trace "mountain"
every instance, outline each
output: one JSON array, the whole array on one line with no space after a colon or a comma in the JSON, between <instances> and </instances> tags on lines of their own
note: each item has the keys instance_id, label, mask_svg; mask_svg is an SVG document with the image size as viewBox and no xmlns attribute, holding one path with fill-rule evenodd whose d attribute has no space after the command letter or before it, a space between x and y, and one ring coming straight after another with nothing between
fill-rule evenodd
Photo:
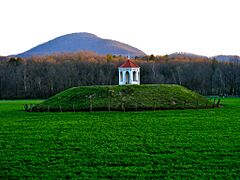
<instances>
[{"instance_id":1,"label":"mountain","mask_svg":"<svg viewBox=\"0 0 240 180\"><path fill-rule=\"evenodd\" d=\"M212 59L216 59L217 61L224 62L236 62L234 63L238 62L239 64L240 60L240 56L228 55L220 55L212 57Z\"/></svg>"},{"instance_id":2,"label":"mountain","mask_svg":"<svg viewBox=\"0 0 240 180\"><path fill-rule=\"evenodd\" d=\"M42 55L49 55L55 53L63 53L83 51L93 51L97 53L98 54L111 54L115 55L132 56L145 56L146 54L142 51L129 45L114 40L104 39L100 38L93 34L87 33L71 33L73 34L68 34L54 39L47 42L39 45L27 51L17 55L19 57L28 57Z\"/></svg>"},{"instance_id":3,"label":"mountain","mask_svg":"<svg viewBox=\"0 0 240 180\"><path fill-rule=\"evenodd\" d=\"M9 58L5 56L0 56L0 61L5 61Z\"/></svg>"},{"instance_id":4,"label":"mountain","mask_svg":"<svg viewBox=\"0 0 240 180\"><path fill-rule=\"evenodd\" d=\"M199 58L204 59L209 57L206 56L198 55L190 53L184 52L176 52L168 55L169 57L170 58Z\"/></svg>"},{"instance_id":5,"label":"mountain","mask_svg":"<svg viewBox=\"0 0 240 180\"><path fill-rule=\"evenodd\" d=\"M194 54L185 52L175 52L177 53L168 54L169 58L183 58L200 59L215 59L220 62L232 62L237 63L235 62L239 63L240 61L240 56L228 55L219 55L210 57L199 55Z\"/></svg>"}]
</instances>

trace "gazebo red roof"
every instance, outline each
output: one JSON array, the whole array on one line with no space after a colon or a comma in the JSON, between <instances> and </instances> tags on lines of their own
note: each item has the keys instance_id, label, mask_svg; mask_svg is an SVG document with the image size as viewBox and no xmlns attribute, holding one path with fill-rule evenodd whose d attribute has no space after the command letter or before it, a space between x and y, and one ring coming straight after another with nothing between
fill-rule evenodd
<instances>
[{"instance_id":1,"label":"gazebo red roof","mask_svg":"<svg viewBox=\"0 0 240 180\"><path fill-rule=\"evenodd\" d=\"M139 66L131 61L132 60L127 60L125 63L120 66L120 68L139 68Z\"/></svg>"}]
</instances>

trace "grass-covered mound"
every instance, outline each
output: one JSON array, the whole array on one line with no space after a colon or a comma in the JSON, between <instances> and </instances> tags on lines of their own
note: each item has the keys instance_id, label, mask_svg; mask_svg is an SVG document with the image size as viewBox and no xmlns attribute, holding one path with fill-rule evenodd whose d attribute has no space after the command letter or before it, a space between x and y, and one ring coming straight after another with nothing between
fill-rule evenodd
<instances>
[{"instance_id":1,"label":"grass-covered mound","mask_svg":"<svg viewBox=\"0 0 240 180\"><path fill-rule=\"evenodd\" d=\"M128 111L164 109L180 109L201 108L205 108L213 106L206 98L198 94L179 85L174 85L158 84L156 85L143 85L113 86L85 86L75 87L62 92L54 96L33 108L34 111L88 111L101 110L108 111L112 110L123 111Z\"/></svg>"}]
</instances>

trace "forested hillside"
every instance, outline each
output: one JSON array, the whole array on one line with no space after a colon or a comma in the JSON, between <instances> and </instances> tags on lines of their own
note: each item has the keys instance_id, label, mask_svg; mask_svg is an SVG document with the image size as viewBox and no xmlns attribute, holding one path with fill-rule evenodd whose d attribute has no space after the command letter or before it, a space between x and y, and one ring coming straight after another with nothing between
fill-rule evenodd
<instances>
[{"instance_id":1,"label":"forested hillside","mask_svg":"<svg viewBox=\"0 0 240 180\"><path fill-rule=\"evenodd\" d=\"M29 59L12 58L7 61L0 61L0 99L32 98L47 98L61 91L74 86L91 85L114 85L118 84L118 71L117 67L127 59L120 56L114 57L110 55L105 56L96 54L91 52L79 52L79 53L38 57L28 58ZM171 58L167 56L156 56L151 55L133 60L141 66L141 84L165 83L170 84L179 84L196 91L203 95L240 95L240 65L236 63L225 63L205 58Z\"/></svg>"}]
</instances>

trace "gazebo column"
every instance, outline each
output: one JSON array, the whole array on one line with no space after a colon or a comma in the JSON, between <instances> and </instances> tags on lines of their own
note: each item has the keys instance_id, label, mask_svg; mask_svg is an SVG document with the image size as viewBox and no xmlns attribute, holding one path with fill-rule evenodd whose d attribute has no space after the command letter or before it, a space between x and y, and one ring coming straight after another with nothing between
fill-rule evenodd
<instances>
[{"instance_id":1,"label":"gazebo column","mask_svg":"<svg viewBox=\"0 0 240 180\"><path fill-rule=\"evenodd\" d=\"M121 82L121 72L123 71L119 71L119 85Z\"/></svg>"},{"instance_id":2,"label":"gazebo column","mask_svg":"<svg viewBox=\"0 0 240 180\"><path fill-rule=\"evenodd\" d=\"M133 80L133 71L131 69L129 72L130 79L129 77L129 84L132 84Z\"/></svg>"},{"instance_id":3,"label":"gazebo column","mask_svg":"<svg viewBox=\"0 0 240 180\"><path fill-rule=\"evenodd\" d=\"M138 71L137 75L138 79L138 83L140 84L140 71Z\"/></svg>"}]
</instances>

